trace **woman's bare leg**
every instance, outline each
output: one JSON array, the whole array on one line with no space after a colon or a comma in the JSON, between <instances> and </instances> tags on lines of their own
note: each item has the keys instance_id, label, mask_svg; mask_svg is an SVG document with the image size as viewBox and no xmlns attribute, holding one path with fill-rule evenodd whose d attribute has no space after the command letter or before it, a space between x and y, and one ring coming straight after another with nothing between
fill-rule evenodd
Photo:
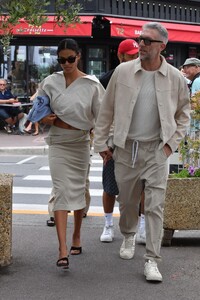
<instances>
[{"instance_id":1,"label":"woman's bare leg","mask_svg":"<svg viewBox=\"0 0 200 300\"><path fill-rule=\"evenodd\" d=\"M68 212L63 210L59 210L54 212L56 226L58 239L59 243L59 259L68 256L68 252L66 242L67 223Z\"/></svg>"},{"instance_id":2,"label":"woman's bare leg","mask_svg":"<svg viewBox=\"0 0 200 300\"><path fill-rule=\"evenodd\" d=\"M82 210L78 210L74 211L74 230L72 240L72 246L76 247L80 247L81 246L80 235L81 228L83 215L84 211L84 209L80 209ZM80 251L78 250L73 250L70 252L75 254Z\"/></svg>"}]
</instances>

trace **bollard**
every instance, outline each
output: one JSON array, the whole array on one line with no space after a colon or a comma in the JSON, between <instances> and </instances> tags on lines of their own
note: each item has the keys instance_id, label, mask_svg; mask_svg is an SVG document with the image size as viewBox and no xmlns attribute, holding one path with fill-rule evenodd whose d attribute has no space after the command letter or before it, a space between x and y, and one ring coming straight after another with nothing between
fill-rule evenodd
<instances>
[{"instance_id":1,"label":"bollard","mask_svg":"<svg viewBox=\"0 0 200 300\"><path fill-rule=\"evenodd\" d=\"M9 174L0 174L0 267L7 266L11 264L12 262L12 192L13 180L13 176Z\"/></svg>"}]
</instances>

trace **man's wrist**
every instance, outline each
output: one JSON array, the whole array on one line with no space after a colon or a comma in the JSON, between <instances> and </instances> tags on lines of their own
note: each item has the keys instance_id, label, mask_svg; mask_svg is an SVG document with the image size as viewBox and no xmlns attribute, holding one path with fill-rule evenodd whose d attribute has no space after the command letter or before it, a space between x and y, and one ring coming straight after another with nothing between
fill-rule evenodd
<instances>
[{"instance_id":1,"label":"man's wrist","mask_svg":"<svg viewBox=\"0 0 200 300\"><path fill-rule=\"evenodd\" d=\"M109 148L108 146L109 151L113 153L114 151L114 149L113 148L109 146Z\"/></svg>"}]
</instances>

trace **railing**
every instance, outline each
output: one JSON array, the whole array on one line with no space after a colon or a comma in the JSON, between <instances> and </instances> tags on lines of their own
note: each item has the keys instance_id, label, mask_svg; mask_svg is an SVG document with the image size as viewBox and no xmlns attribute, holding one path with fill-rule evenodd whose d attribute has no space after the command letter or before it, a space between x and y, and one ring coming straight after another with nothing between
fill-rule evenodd
<instances>
[{"instance_id":1,"label":"railing","mask_svg":"<svg viewBox=\"0 0 200 300\"><path fill-rule=\"evenodd\" d=\"M149 0L89 0L77 0L74 2L81 4L83 8L81 11L81 14L106 15L113 15L122 17L139 18L155 19L159 20L172 21L194 23L200 24L200 0L170 0L166 1L158 0L153 1ZM54 13L55 0L50 0L50 4L47 8L49 15ZM4 12L0 2L0 13Z\"/></svg>"},{"instance_id":2,"label":"railing","mask_svg":"<svg viewBox=\"0 0 200 300\"><path fill-rule=\"evenodd\" d=\"M130 0L80 0L76 2L81 4L83 8L82 13L89 13L122 16L127 17L131 17L155 19L159 19L164 20L194 23L200 23L200 0L192 1L187 0L173 1L156 1L140 0L136 1Z\"/></svg>"}]
</instances>

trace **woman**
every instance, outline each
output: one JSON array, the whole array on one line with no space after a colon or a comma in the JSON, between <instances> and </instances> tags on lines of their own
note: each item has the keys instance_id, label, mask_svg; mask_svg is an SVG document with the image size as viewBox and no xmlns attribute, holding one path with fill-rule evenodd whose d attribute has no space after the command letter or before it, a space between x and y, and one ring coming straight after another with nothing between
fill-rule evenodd
<instances>
[{"instance_id":1,"label":"woman","mask_svg":"<svg viewBox=\"0 0 200 300\"><path fill-rule=\"evenodd\" d=\"M94 124L98 114L101 100L104 94L104 89L95 76L87 75L79 70L78 63L81 57L79 47L75 40L71 39L65 39L60 42L57 49L58 61L64 71L54 73L46 78L40 85L38 92L38 96L48 95L51 108L54 113L49 115L41 120L45 124L51 125L48 137L46 139L49 146L49 163L53 186L55 196L54 213L59 244L59 258L57 262L58 267L69 268L69 263L68 258L69 252L66 243L66 232L68 211L74 211L74 230L72 238L72 246L70 252L71 256L81 254L82 250L81 246L80 231L85 204L85 185L90 156L90 138L89 133Z\"/></svg>"}]
</instances>

